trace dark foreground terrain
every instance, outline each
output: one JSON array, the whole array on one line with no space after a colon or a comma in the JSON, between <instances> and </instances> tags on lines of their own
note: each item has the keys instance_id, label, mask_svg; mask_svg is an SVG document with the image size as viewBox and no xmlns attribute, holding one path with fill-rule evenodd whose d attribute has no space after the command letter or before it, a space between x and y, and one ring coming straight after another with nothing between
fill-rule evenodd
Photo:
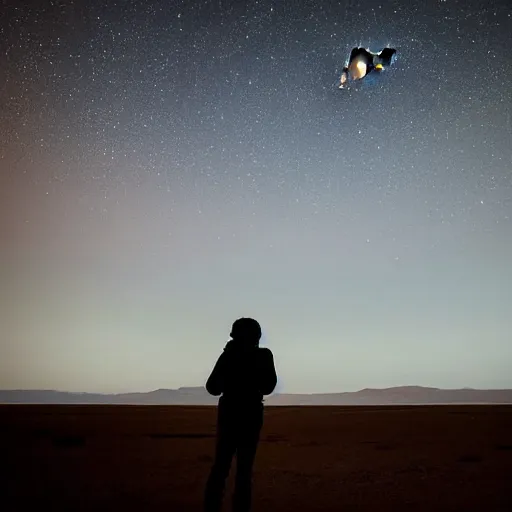
<instances>
[{"instance_id":1,"label":"dark foreground terrain","mask_svg":"<svg viewBox=\"0 0 512 512\"><path fill-rule=\"evenodd\" d=\"M266 407L266 418L254 471L254 512L369 511L512 511L512 406L445 406L333 407ZM200 511L203 487L211 464L214 446L215 408L204 406L180 406L2 405L0 409L0 442L3 475L0 482L1 510L102 511ZM232 488L231 479L228 484L228 494Z\"/></svg>"}]
</instances>

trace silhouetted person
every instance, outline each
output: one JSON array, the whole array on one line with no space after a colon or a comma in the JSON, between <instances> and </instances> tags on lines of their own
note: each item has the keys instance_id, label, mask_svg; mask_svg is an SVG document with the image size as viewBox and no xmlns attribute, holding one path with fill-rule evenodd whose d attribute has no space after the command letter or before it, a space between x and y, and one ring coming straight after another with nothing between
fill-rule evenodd
<instances>
[{"instance_id":1,"label":"silhouetted person","mask_svg":"<svg viewBox=\"0 0 512 512\"><path fill-rule=\"evenodd\" d=\"M263 396L272 393L277 383L277 379L272 352L267 348L260 348L261 327L256 320L249 318L240 318L234 322L230 335L232 339L226 345L206 383L206 388L209 393L215 396L221 395L218 405L216 450L214 462L205 488L205 512L219 512L221 509L226 479L229 473L233 457L236 452L237 466L233 504L233 512L249 512L251 504L252 470L263 419Z\"/></svg>"}]
</instances>

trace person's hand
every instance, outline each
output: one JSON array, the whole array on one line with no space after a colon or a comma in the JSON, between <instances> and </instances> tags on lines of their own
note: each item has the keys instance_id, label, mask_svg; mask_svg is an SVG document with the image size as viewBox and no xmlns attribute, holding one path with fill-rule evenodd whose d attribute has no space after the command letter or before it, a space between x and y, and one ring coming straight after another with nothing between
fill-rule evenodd
<instances>
[{"instance_id":1,"label":"person's hand","mask_svg":"<svg viewBox=\"0 0 512 512\"><path fill-rule=\"evenodd\" d=\"M228 350L229 348L233 346L234 340L230 339L232 340L229 340L226 344L224 348L224 350Z\"/></svg>"},{"instance_id":2,"label":"person's hand","mask_svg":"<svg viewBox=\"0 0 512 512\"><path fill-rule=\"evenodd\" d=\"M339 88L343 88L345 83L347 82L347 73L344 71L341 76L340 79L340 83Z\"/></svg>"}]
</instances>

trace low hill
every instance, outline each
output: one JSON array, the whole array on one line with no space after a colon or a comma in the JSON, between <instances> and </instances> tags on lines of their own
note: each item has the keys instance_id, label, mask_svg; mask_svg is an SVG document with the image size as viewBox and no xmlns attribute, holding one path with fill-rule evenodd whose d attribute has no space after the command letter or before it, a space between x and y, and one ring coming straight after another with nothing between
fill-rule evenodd
<instances>
[{"instance_id":1,"label":"low hill","mask_svg":"<svg viewBox=\"0 0 512 512\"><path fill-rule=\"evenodd\" d=\"M265 399L266 405L376 405L417 404L501 404L512 403L512 389L495 389L483 390L467 388L459 389L444 389L415 386L406 386L381 389L365 389L355 392L316 394L274 394ZM0 390L0 403L47 404L99 404L178 405L216 405L218 398L209 395L203 387L182 387L177 389L160 389L149 392L115 394L77 393L48 390Z\"/></svg>"}]
</instances>

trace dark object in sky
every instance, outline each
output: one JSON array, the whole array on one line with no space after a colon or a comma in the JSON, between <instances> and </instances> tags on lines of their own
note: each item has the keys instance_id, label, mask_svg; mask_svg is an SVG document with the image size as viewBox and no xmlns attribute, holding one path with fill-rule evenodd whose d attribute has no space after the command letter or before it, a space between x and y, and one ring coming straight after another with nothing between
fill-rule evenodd
<instances>
[{"instance_id":1,"label":"dark object in sky","mask_svg":"<svg viewBox=\"0 0 512 512\"><path fill-rule=\"evenodd\" d=\"M261 327L256 320L249 318L241 318L234 322L231 332L231 339L220 356L206 384L207 391L214 396L222 394L218 404L217 437L215 459L206 486L204 500L204 512L220 512L226 479L235 453L237 458L237 469L233 499L233 511L248 511L250 507L252 470L263 420L263 396L272 393L277 383L277 379L272 352L267 348L260 348Z\"/></svg>"},{"instance_id":2,"label":"dark object in sky","mask_svg":"<svg viewBox=\"0 0 512 512\"><path fill-rule=\"evenodd\" d=\"M350 56L344 67L341 75L339 88L344 88L349 80L359 80L365 78L370 72L380 72L393 63L396 57L396 50L391 48L385 48L378 53L374 53L367 49L359 47L352 49Z\"/></svg>"}]
</instances>

